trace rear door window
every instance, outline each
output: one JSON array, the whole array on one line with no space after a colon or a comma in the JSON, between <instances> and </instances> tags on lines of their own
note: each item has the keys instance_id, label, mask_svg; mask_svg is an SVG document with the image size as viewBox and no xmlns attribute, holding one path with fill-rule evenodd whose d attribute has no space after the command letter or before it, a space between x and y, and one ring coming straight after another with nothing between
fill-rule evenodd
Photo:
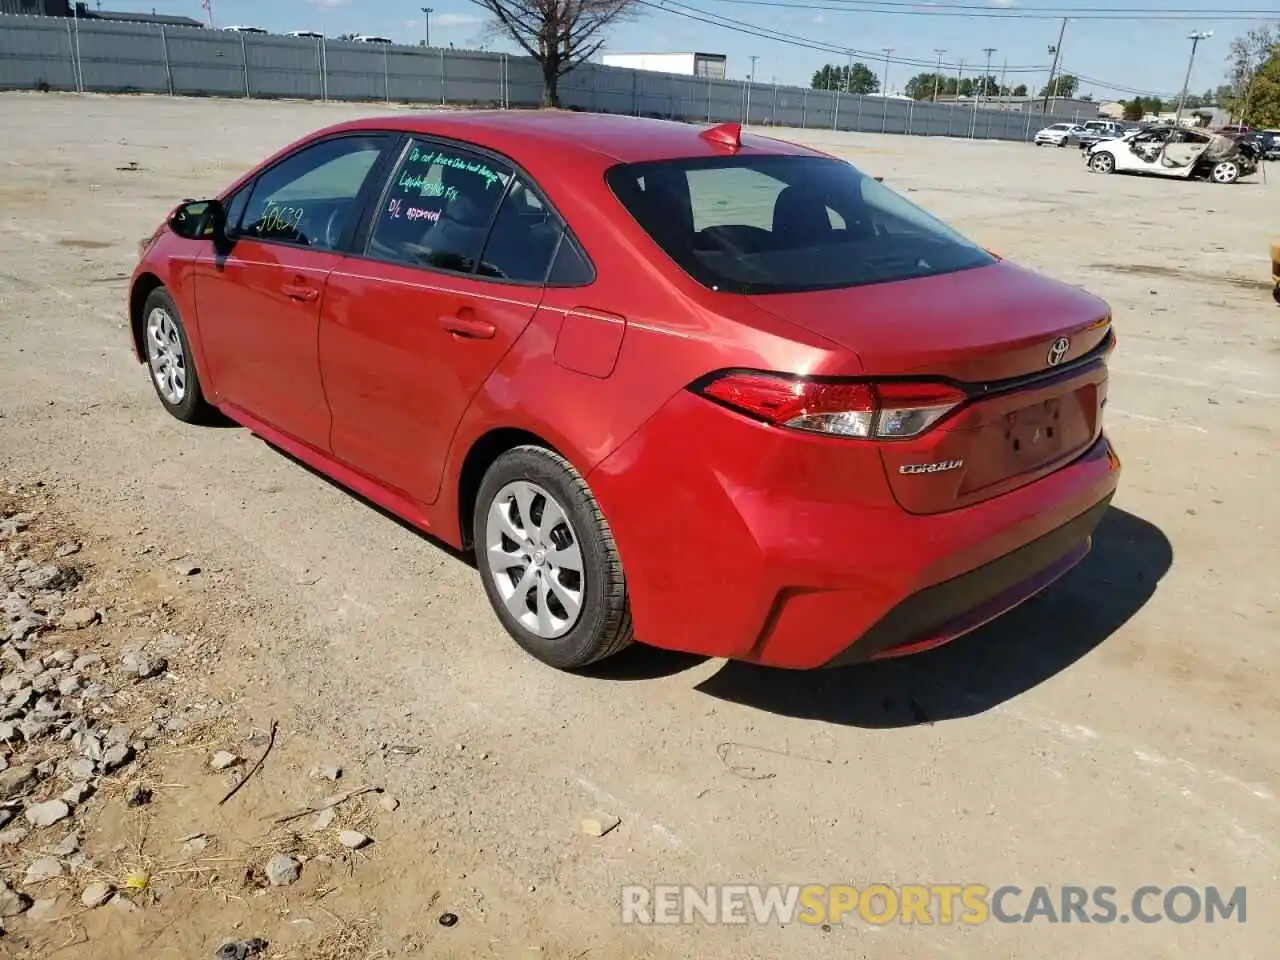
<instances>
[{"instance_id":1,"label":"rear door window","mask_svg":"<svg viewBox=\"0 0 1280 960\"><path fill-rule=\"evenodd\" d=\"M512 170L502 162L455 147L416 139L411 142L394 174L374 220L367 252L377 258L409 265L466 273L475 273L496 213L512 180Z\"/></svg>"}]
</instances>

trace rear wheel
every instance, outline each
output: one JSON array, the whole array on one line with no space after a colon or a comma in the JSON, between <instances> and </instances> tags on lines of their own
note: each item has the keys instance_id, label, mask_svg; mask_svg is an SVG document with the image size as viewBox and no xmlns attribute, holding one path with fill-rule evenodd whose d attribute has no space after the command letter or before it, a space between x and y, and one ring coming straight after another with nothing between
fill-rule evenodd
<instances>
[{"instance_id":1,"label":"rear wheel","mask_svg":"<svg viewBox=\"0 0 1280 960\"><path fill-rule=\"evenodd\" d=\"M1090 161L1090 169L1096 173L1105 174L1113 173L1115 168L1115 162L1114 158L1111 154L1104 152L1100 152L1093 155Z\"/></svg>"},{"instance_id":2,"label":"rear wheel","mask_svg":"<svg viewBox=\"0 0 1280 960\"><path fill-rule=\"evenodd\" d=\"M204 398L191 349L178 308L166 289L160 286L149 294L143 308L143 334L145 357L153 387L164 408L176 418L186 423L209 423L217 417L216 411Z\"/></svg>"},{"instance_id":3,"label":"rear wheel","mask_svg":"<svg viewBox=\"0 0 1280 960\"><path fill-rule=\"evenodd\" d=\"M1239 179L1240 173L1239 165L1235 161L1229 160L1223 160L1214 165L1211 172L1211 177L1214 182L1224 184L1230 184L1235 182Z\"/></svg>"},{"instance_id":4,"label":"rear wheel","mask_svg":"<svg viewBox=\"0 0 1280 960\"><path fill-rule=\"evenodd\" d=\"M542 447L526 445L500 455L485 475L477 497L473 526L477 562L488 598L507 631L522 648L544 663L560 669L579 668L619 652L633 641L632 624L621 562L607 522L584 479L564 457Z\"/></svg>"}]
</instances>

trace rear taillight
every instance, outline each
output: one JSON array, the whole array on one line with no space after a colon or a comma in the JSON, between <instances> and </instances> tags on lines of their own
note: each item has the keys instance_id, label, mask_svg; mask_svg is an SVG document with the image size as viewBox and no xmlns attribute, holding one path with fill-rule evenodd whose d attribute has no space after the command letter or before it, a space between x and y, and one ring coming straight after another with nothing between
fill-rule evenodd
<instances>
[{"instance_id":1,"label":"rear taillight","mask_svg":"<svg viewBox=\"0 0 1280 960\"><path fill-rule=\"evenodd\" d=\"M894 381L882 382L814 380L769 373L728 371L705 378L692 387L695 392L731 409L779 427L851 438L906 439L922 434L966 400L966 393L952 385L930 381Z\"/></svg>"}]
</instances>

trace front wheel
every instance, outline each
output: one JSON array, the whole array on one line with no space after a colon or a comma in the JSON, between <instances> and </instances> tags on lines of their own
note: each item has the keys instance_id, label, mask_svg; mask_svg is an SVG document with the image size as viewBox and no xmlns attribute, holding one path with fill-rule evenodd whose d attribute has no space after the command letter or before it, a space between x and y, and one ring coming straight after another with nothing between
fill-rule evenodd
<instances>
[{"instance_id":1,"label":"front wheel","mask_svg":"<svg viewBox=\"0 0 1280 960\"><path fill-rule=\"evenodd\" d=\"M1211 177L1214 182L1222 184L1230 184L1235 182L1239 179L1240 173L1240 168L1234 161L1228 160L1218 162L1212 169Z\"/></svg>"},{"instance_id":2,"label":"front wheel","mask_svg":"<svg viewBox=\"0 0 1280 960\"><path fill-rule=\"evenodd\" d=\"M181 316L173 299L165 288L159 286L148 295L143 308L143 334L145 357L153 387L162 404L171 415L185 423L209 423L217 418L216 411L204 398L193 355Z\"/></svg>"},{"instance_id":3,"label":"front wheel","mask_svg":"<svg viewBox=\"0 0 1280 960\"><path fill-rule=\"evenodd\" d=\"M1093 155L1090 161L1090 169L1099 174L1110 174L1114 172L1115 168L1115 160L1109 153L1101 152Z\"/></svg>"},{"instance_id":4,"label":"front wheel","mask_svg":"<svg viewBox=\"0 0 1280 960\"><path fill-rule=\"evenodd\" d=\"M621 561L609 527L585 480L567 460L542 446L525 445L503 453L488 470L478 492L473 521L476 558L488 599L507 631L520 646L542 662L560 669L576 669L618 653L633 641L632 623Z\"/></svg>"}]
</instances>

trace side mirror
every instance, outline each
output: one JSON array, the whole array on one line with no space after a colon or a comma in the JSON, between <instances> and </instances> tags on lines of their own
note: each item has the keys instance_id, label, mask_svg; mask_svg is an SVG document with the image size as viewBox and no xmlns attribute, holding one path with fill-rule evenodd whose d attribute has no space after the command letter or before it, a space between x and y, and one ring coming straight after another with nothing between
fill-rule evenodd
<instances>
[{"instance_id":1,"label":"side mirror","mask_svg":"<svg viewBox=\"0 0 1280 960\"><path fill-rule=\"evenodd\" d=\"M169 226L174 233L183 238L196 240L203 239L211 240L216 248L221 252L229 246L226 234L226 210L220 201L215 199L196 201L187 201L181 204L170 217Z\"/></svg>"}]
</instances>

